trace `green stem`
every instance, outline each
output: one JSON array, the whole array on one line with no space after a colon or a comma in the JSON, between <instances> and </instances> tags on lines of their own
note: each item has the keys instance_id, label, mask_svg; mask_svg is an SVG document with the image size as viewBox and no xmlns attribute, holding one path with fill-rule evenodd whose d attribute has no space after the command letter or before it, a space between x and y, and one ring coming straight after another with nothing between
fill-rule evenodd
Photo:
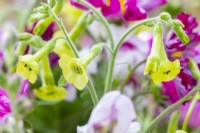
<instances>
[{"instance_id":1,"label":"green stem","mask_svg":"<svg viewBox=\"0 0 200 133\"><path fill-rule=\"evenodd\" d=\"M176 108L181 104L187 100L188 100L189 97L195 92L200 90L200 85L197 85L194 89L190 91L187 95L175 103L170 106L166 109L154 119L144 131L144 133L149 133L154 127L155 126L156 126L159 121L165 117L168 113L172 111Z\"/></svg>"},{"instance_id":2,"label":"green stem","mask_svg":"<svg viewBox=\"0 0 200 133\"><path fill-rule=\"evenodd\" d=\"M52 10L49 6L49 8L50 10L53 18L54 20L57 24L64 34L66 41L67 39L68 45L69 45L71 50L72 50L75 57L78 58L79 57L78 52L73 42L68 35L68 33L65 28L63 23L62 20L60 20L57 16Z\"/></svg>"},{"instance_id":3,"label":"green stem","mask_svg":"<svg viewBox=\"0 0 200 133\"><path fill-rule=\"evenodd\" d=\"M111 61L109 62L109 66L107 75L106 79L106 83L104 92L106 93L111 90L112 82L112 78L114 67L115 59L118 51L123 42L130 33L134 30L140 26L141 26L147 23L154 21L158 19L157 17L153 18L152 18L144 20L135 24L128 29L123 35L117 44L117 45L114 50L113 53L113 55L111 55Z\"/></svg>"},{"instance_id":4,"label":"green stem","mask_svg":"<svg viewBox=\"0 0 200 133\"><path fill-rule=\"evenodd\" d=\"M190 118L192 112L196 103L199 99L199 92L197 92L193 100L192 99L192 103L191 103L186 115L185 118L182 128L182 130L186 131L188 122Z\"/></svg>"},{"instance_id":5,"label":"green stem","mask_svg":"<svg viewBox=\"0 0 200 133\"><path fill-rule=\"evenodd\" d=\"M92 10L103 24L104 25L108 35L109 39L110 39L111 47L112 51L114 48L114 41L112 33L109 26L108 22L102 14L100 13L99 12L96 8L89 3L85 1L81 0L78 0L78 2L79 2L88 8Z\"/></svg>"},{"instance_id":6,"label":"green stem","mask_svg":"<svg viewBox=\"0 0 200 133\"><path fill-rule=\"evenodd\" d=\"M76 58L79 58L78 52L73 42L70 37L69 37L67 32L65 28L63 23L52 10L49 6L49 8L50 10L53 18L54 20L57 24L64 34L65 38L68 43L68 44ZM98 103L98 97L96 91L92 82L90 78L89 76L89 78L88 85L90 94L92 98L94 106L95 105Z\"/></svg>"},{"instance_id":7,"label":"green stem","mask_svg":"<svg viewBox=\"0 0 200 133\"><path fill-rule=\"evenodd\" d=\"M123 92L124 87L129 80L131 76L137 68L141 65L146 62L146 59L142 61L135 65L129 72L127 76L126 76L124 81L122 82L120 90Z\"/></svg>"},{"instance_id":8,"label":"green stem","mask_svg":"<svg viewBox=\"0 0 200 133\"><path fill-rule=\"evenodd\" d=\"M44 84L47 85L55 85L54 77L53 76L50 65L48 56L46 56L42 58L43 72L42 76L44 77Z\"/></svg>"}]
</instances>

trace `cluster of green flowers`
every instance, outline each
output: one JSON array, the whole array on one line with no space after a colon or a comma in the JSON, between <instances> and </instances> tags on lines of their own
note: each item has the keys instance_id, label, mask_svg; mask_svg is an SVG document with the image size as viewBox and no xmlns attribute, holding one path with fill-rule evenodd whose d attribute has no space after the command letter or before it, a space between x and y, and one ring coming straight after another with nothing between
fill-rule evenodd
<instances>
[{"instance_id":1,"label":"cluster of green flowers","mask_svg":"<svg viewBox=\"0 0 200 133\"><path fill-rule=\"evenodd\" d=\"M60 58L59 63L63 73L63 75L66 81L74 85L77 89L81 90L87 85L88 81L88 76L86 70L87 65L102 51L103 44L97 44L92 47L89 53L84 56L80 58L77 58L77 52L73 53L73 51L70 46L65 40L62 33L58 32L50 41L46 42L39 37L44 33L44 32L51 21L52 22L55 18L55 14L59 12L62 7L63 0L59 0L55 1L54 0L50 0L48 4L40 3L43 5L35 9L31 17L31 20L36 20L43 19L38 22L33 31L35 35L32 35L28 33L20 33L19 38L20 45L25 46L25 44L29 44L39 50L33 55L29 54L21 56L18 63L16 71L18 75L19 75L25 79L28 79L30 83L34 84L37 80L37 76L40 72L42 80L42 86L38 89L34 89L34 93L38 98L49 101L55 101L62 100L66 97L67 93L66 89L63 87L57 87L60 85L55 85L54 77L51 70L48 55L52 51L58 54ZM69 35L73 42L78 37L84 28L82 28L92 21L92 17L87 13L80 17L80 18L76 26L72 30ZM42 65L40 67L40 60Z\"/></svg>"}]
</instances>

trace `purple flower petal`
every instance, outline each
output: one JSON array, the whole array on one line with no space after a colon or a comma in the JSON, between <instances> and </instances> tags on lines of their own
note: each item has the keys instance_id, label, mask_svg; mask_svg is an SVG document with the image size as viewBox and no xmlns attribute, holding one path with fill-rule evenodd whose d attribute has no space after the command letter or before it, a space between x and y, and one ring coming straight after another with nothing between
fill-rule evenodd
<instances>
[{"instance_id":1,"label":"purple flower petal","mask_svg":"<svg viewBox=\"0 0 200 133\"><path fill-rule=\"evenodd\" d=\"M21 85L21 86L18 91L17 97L20 97L21 95L28 96L29 87L29 83L28 80L24 80Z\"/></svg>"},{"instance_id":2,"label":"purple flower petal","mask_svg":"<svg viewBox=\"0 0 200 133\"><path fill-rule=\"evenodd\" d=\"M162 5L167 3L167 1L165 0L139 0L138 3L138 5L144 9L145 11L149 11L158 7Z\"/></svg>"}]
</instances>

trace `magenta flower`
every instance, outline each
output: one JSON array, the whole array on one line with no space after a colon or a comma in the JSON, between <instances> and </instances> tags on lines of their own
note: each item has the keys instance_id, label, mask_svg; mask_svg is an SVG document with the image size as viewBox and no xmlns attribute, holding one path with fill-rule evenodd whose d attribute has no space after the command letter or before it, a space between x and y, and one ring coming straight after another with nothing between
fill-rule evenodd
<instances>
[{"instance_id":1,"label":"magenta flower","mask_svg":"<svg viewBox=\"0 0 200 133\"><path fill-rule=\"evenodd\" d=\"M91 0L87 0L89 3L98 8L101 8L101 10L104 16L114 19L123 19L127 21L132 21L139 20L143 19L147 17L147 12L153 9L166 3L166 0L155 0L157 1L149 0L111 0ZM82 9L86 9L85 7L80 4L75 1L77 0L71 0L71 4Z\"/></svg>"},{"instance_id":2,"label":"magenta flower","mask_svg":"<svg viewBox=\"0 0 200 133\"><path fill-rule=\"evenodd\" d=\"M11 105L9 97L7 91L0 87L0 118L1 118L10 113L11 111Z\"/></svg>"},{"instance_id":3,"label":"magenta flower","mask_svg":"<svg viewBox=\"0 0 200 133\"><path fill-rule=\"evenodd\" d=\"M120 93L120 91L112 91L103 96L103 98L99 101L98 105L94 108L89 119L89 121L87 125L83 127L78 127L78 133L94 133L98 132L100 133L104 131L105 132L122 133L126 133L131 123L131 121L135 119L136 118L136 114L132 103L130 99L125 95ZM85 132L83 131L84 129L85 131Z\"/></svg>"}]
</instances>

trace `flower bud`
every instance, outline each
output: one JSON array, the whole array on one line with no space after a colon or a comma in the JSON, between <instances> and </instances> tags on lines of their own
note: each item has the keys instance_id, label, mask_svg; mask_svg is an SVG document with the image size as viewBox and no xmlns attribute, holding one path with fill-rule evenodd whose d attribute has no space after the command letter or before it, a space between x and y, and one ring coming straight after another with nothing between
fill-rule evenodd
<instances>
[{"instance_id":1,"label":"flower bud","mask_svg":"<svg viewBox=\"0 0 200 133\"><path fill-rule=\"evenodd\" d=\"M190 39L187 35L183 29L184 26L181 21L177 20L172 20L171 23L171 25L175 33L180 39L183 44L187 44L190 40Z\"/></svg>"},{"instance_id":2,"label":"flower bud","mask_svg":"<svg viewBox=\"0 0 200 133\"><path fill-rule=\"evenodd\" d=\"M192 59L190 59L189 62L189 67L192 73L192 75L196 80L200 79L200 73L197 63Z\"/></svg>"},{"instance_id":3,"label":"flower bud","mask_svg":"<svg viewBox=\"0 0 200 133\"><path fill-rule=\"evenodd\" d=\"M159 15L161 19L167 21L171 19L171 15L169 13L165 12L164 12Z\"/></svg>"}]
</instances>

